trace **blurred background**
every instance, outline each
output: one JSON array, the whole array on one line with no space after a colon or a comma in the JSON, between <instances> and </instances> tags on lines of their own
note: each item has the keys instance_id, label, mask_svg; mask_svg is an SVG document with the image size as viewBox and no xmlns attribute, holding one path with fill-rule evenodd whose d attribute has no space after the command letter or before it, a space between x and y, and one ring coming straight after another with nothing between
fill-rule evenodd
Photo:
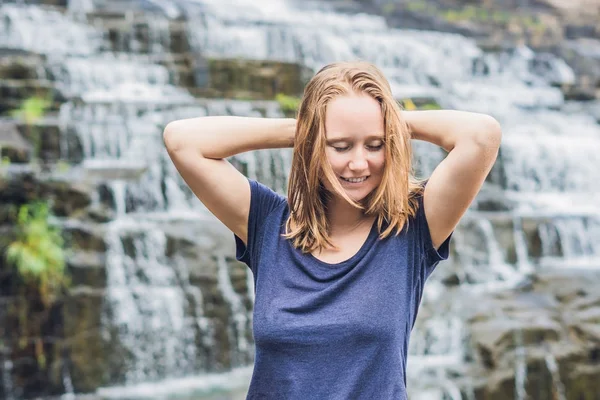
<instances>
[{"instance_id":1,"label":"blurred background","mask_svg":"<svg viewBox=\"0 0 600 400\"><path fill-rule=\"evenodd\" d=\"M502 123L504 135L500 155L483 188L454 234L450 260L442 263L430 278L410 344L408 383L411 400L600 399L600 81L600 0L73 0L1 1L0 14L0 399L13 400L40 398L84 399L244 399L252 369L254 345L252 337L253 282L249 268L235 260L233 235L196 200L178 175L162 145L162 129L170 120L209 115L293 117L305 83L321 66L333 61L363 59L379 65L389 79L396 97L408 110L449 108L489 113ZM229 160L242 172L285 195L292 149L244 153ZM414 142L416 175L427 177L446 153L425 142Z\"/></svg>"}]
</instances>

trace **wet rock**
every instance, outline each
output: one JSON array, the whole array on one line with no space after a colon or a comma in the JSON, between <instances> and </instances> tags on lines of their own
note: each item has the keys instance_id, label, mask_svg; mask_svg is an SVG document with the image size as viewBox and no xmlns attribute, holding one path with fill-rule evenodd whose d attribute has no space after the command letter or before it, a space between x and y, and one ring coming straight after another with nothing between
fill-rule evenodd
<instances>
[{"instance_id":1,"label":"wet rock","mask_svg":"<svg viewBox=\"0 0 600 400\"><path fill-rule=\"evenodd\" d=\"M559 340L561 329L560 323L555 320L556 316L552 315L554 305L550 296L538 295L536 296L518 296L514 298L499 300L495 300L493 305L483 300L481 306L486 310L474 316L473 320L479 321L471 324L471 334L474 345L482 355L485 360L485 365L492 368L501 366L505 353L513 351L520 346L534 345L545 341L549 342ZM503 313L491 319L485 319L489 311L497 308L499 303Z\"/></svg>"},{"instance_id":2,"label":"wet rock","mask_svg":"<svg viewBox=\"0 0 600 400\"><path fill-rule=\"evenodd\" d=\"M69 369L73 384L76 392L91 392L100 386L119 381L125 372L124 365L126 353L121 347L110 327L103 327L104 290L81 287L72 290L63 307L65 339L63 345L69 358Z\"/></svg>"},{"instance_id":3,"label":"wet rock","mask_svg":"<svg viewBox=\"0 0 600 400\"><path fill-rule=\"evenodd\" d=\"M87 215L86 219L88 219L93 223L105 223L110 221L115 218L115 214L114 210L101 204L96 206L92 206L87 209Z\"/></svg>"},{"instance_id":4,"label":"wet rock","mask_svg":"<svg viewBox=\"0 0 600 400\"><path fill-rule=\"evenodd\" d=\"M564 85L560 85L567 99L584 100L599 98L600 94L600 70L595 42L600 38L600 2L596 0L559 1L555 0L525 1L499 0L424 0L417 1L393 2L377 0L354 0L366 11L383 15L391 27L430 30L461 34L475 39L482 48L488 51L502 51L524 45L537 50L554 54L564 59L577 75L575 81Z\"/></svg>"},{"instance_id":5,"label":"wet rock","mask_svg":"<svg viewBox=\"0 0 600 400\"><path fill-rule=\"evenodd\" d=\"M167 248L164 254L168 257L172 257L176 255L184 257L192 258L197 258L199 254L198 247L196 243L188 239L184 238L178 238L171 236L167 236Z\"/></svg>"},{"instance_id":6,"label":"wet rock","mask_svg":"<svg viewBox=\"0 0 600 400\"><path fill-rule=\"evenodd\" d=\"M88 19L91 24L107 31L107 35L112 50L118 52L140 53L147 54L162 54L167 53L178 54L190 51L190 46L186 28L186 22L172 15L168 16L162 15L165 9L157 6L153 9L133 10L129 7L118 3L113 3L109 9L97 9L87 14ZM145 3L146 8L150 7L153 3ZM170 6L175 11L176 5Z\"/></svg>"},{"instance_id":7,"label":"wet rock","mask_svg":"<svg viewBox=\"0 0 600 400\"><path fill-rule=\"evenodd\" d=\"M47 81L34 79L23 80L15 79L2 79L0 82L0 115L9 113L20 108L23 101L34 96L38 97L56 99L62 98L62 96L54 87L52 83ZM53 102L49 109L54 111L58 109L59 104Z\"/></svg>"},{"instance_id":8,"label":"wet rock","mask_svg":"<svg viewBox=\"0 0 600 400\"><path fill-rule=\"evenodd\" d=\"M35 179L34 174L27 172L23 173L15 173L14 175L0 176L0 214L2 217L0 224L5 223L16 223L16 211L20 205L33 201L39 198L37 194L39 189L39 182Z\"/></svg>"},{"instance_id":9,"label":"wet rock","mask_svg":"<svg viewBox=\"0 0 600 400\"><path fill-rule=\"evenodd\" d=\"M30 160L33 150L33 146L27 141L23 137L19 132L15 123L13 122L0 121L0 159L7 158L10 163L24 163Z\"/></svg>"},{"instance_id":10,"label":"wet rock","mask_svg":"<svg viewBox=\"0 0 600 400\"><path fill-rule=\"evenodd\" d=\"M233 59L208 59L196 58L194 64L196 84L197 88L193 93L203 97L217 97L247 99L273 99L277 93L285 93L291 95L301 95L311 73L309 69L298 64L273 61L264 61Z\"/></svg>"},{"instance_id":11,"label":"wet rock","mask_svg":"<svg viewBox=\"0 0 600 400\"><path fill-rule=\"evenodd\" d=\"M589 38L580 38L566 41L557 50L557 54L565 60L575 71L577 75L577 84L566 87L564 91L567 99L574 100L590 100L598 97L600 89L600 40Z\"/></svg>"},{"instance_id":12,"label":"wet rock","mask_svg":"<svg viewBox=\"0 0 600 400\"><path fill-rule=\"evenodd\" d=\"M55 163L59 160L67 161L66 153L63 155L62 145L63 140L58 121L53 117L47 117L29 124L21 123L18 124L18 129L21 134L33 147L35 157L44 163Z\"/></svg>"},{"instance_id":13,"label":"wet rock","mask_svg":"<svg viewBox=\"0 0 600 400\"><path fill-rule=\"evenodd\" d=\"M79 251L69 254L66 261L67 267L67 272L73 287L84 286L95 288L105 288L107 279L106 264L106 257L104 253L89 251Z\"/></svg>"},{"instance_id":14,"label":"wet rock","mask_svg":"<svg viewBox=\"0 0 600 400\"><path fill-rule=\"evenodd\" d=\"M31 171L7 176L0 180L0 213L3 217L0 222L15 222L16 215L15 212L21 205L41 200L49 203L53 214L60 217L71 216L82 213L91 201L91 192L89 187L79 184L53 180L41 180Z\"/></svg>"},{"instance_id":15,"label":"wet rock","mask_svg":"<svg viewBox=\"0 0 600 400\"><path fill-rule=\"evenodd\" d=\"M66 226L62 229L66 238L66 247L73 250L78 250L98 252L104 253L107 249L102 230L97 227L90 224L78 224L74 226Z\"/></svg>"},{"instance_id":16,"label":"wet rock","mask_svg":"<svg viewBox=\"0 0 600 400\"><path fill-rule=\"evenodd\" d=\"M565 399L594 399L592 393L599 393L600 365L598 361L600 353L600 339L598 325L600 321L600 297L595 289L600 285L600 272L591 270L566 269L536 273L530 285L483 298L473 307L469 327L471 342L476 351L479 375L485 378L485 383L475 389L476 399L499 399L512 398L514 393L521 391L532 399L552 398L557 388L564 388ZM522 388L517 377L524 373Z\"/></svg>"},{"instance_id":17,"label":"wet rock","mask_svg":"<svg viewBox=\"0 0 600 400\"><path fill-rule=\"evenodd\" d=\"M48 181L42 183L39 194L41 198L46 199L52 203L52 209L55 215L60 216L73 216L79 213L80 215L91 202L92 189L90 187L80 184L63 181Z\"/></svg>"},{"instance_id":18,"label":"wet rock","mask_svg":"<svg viewBox=\"0 0 600 400\"><path fill-rule=\"evenodd\" d=\"M44 70L40 70L40 66L44 60L44 57L35 54L23 52L22 54L3 55L0 59L0 79L13 80L21 80L36 79L40 78L40 73Z\"/></svg>"},{"instance_id":19,"label":"wet rock","mask_svg":"<svg viewBox=\"0 0 600 400\"><path fill-rule=\"evenodd\" d=\"M542 236L546 232L548 220L544 218L524 217L521 220L521 228L524 235L525 243L530 258L537 259L543 256L562 256L563 252L561 243L556 237L553 241L552 238L547 238L545 248L542 245Z\"/></svg>"}]
</instances>

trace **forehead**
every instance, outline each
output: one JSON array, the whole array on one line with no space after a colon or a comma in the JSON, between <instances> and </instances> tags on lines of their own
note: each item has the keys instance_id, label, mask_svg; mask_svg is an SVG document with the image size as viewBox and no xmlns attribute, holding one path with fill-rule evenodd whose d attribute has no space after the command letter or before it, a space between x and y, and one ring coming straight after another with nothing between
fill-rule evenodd
<instances>
[{"instance_id":1,"label":"forehead","mask_svg":"<svg viewBox=\"0 0 600 400\"><path fill-rule=\"evenodd\" d=\"M372 135L383 135L384 126L381 108L378 102L370 96L363 94L350 94L336 97L329 102L327 106L325 120L326 137L331 140L340 137Z\"/></svg>"}]
</instances>

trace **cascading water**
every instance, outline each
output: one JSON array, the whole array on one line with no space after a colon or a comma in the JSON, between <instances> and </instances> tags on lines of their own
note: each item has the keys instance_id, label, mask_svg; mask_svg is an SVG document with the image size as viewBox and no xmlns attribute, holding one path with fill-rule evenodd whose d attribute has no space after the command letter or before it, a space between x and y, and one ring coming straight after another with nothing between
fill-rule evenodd
<instances>
[{"instance_id":1,"label":"cascading water","mask_svg":"<svg viewBox=\"0 0 600 400\"><path fill-rule=\"evenodd\" d=\"M3 356L0 360L2 363L2 376L3 392L7 400L15 400L14 393L14 385L12 380L11 373L13 368L12 361L8 359L5 353L4 348L0 353Z\"/></svg>"},{"instance_id":2,"label":"cascading water","mask_svg":"<svg viewBox=\"0 0 600 400\"><path fill-rule=\"evenodd\" d=\"M515 334L515 344L517 348L515 356L516 356L515 365L515 400L525 400L527 397L526 389L525 389L527 378L526 350L523 346L522 330L517 330Z\"/></svg>"},{"instance_id":3,"label":"cascading water","mask_svg":"<svg viewBox=\"0 0 600 400\"><path fill-rule=\"evenodd\" d=\"M560 377L560 372L555 358L551 352L548 352L544 357L546 365L548 369L552 376L554 398L557 400L566 400L565 389Z\"/></svg>"},{"instance_id":4,"label":"cascading water","mask_svg":"<svg viewBox=\"0 0 600 400\"><path fill-rule=\"evenodd\" d=\"M0 45L48 55L44 72L69 99L60 109L64 159L70 159L78 150L71 147L69 136L79 139L86 179L102 182L103 193L95 201L110 204L114 218L105 226L107 249L107 289L105 325L113 327L124 352L127 385L200 374L198 388L217 380L207 373L219 369L219 356L211 350L217 328L207 316L202 291L191 283L187 263L166 256L168 226L179 224L185 229L200 225L206 239L212 237L214 220L184 184L162 147L161 131L170 120L209 115L282 116L277 103L230 100L198 100L178 86L178 75L162 61L168 58L170 17L185 16L189 22L186 27L193 50L206 56L296 62L316 70L328 62L360 58L375 62L386 73L397 98L432 98L445 107L490 113L502 123L504 135L498 166L502 180L491 176L481 193L502 193L497 200L507 212L487 212L477 199L455 234L454 253L443 268L454 269L461 283L448 289L434 273L428 284L409 348L409 389L415 393L430 393L430 399L461 398L449 372L463 364L466 333L459 306L450 306L469 294L512 285L535 266L579 264L597 268L600 262L600 195L594 179L600 166L600 127L584 111L560 112L565 103L556 83L572 83L573 73L561 60L545 57L542 70L539 55L526 48L486 55L472 40L458 35L388 28L381 17L335 13L326 4L270 0L258 7L250 0L204 0L152 1L154 17L141 21L151 28L149 46L130 35L111 42L106 20L96 16L94 10L121 10L122 2L100 1L70 3L71 14L36 7L2 6ZM254 352L248 338L252 317L229 278L226 245L206 246L218 272L218 288L229 309L230 322L225 331L231 346L230 363L233 368L250 364ZM292 154L288 149L246 153L232 158L252 177L284 194ZM426 177L444 157L444 152L431 144L415 142L417 171ZM518 359L516 397L524 398L524 359ZM31 33L41 26L51 42L43 46ZM528 244L532 231L541 244L536 254ZM216 236L231 245L234 238L221 230ZM252 298L251 277L247 274L248 297ZM514 248L514 261L506 253L508 248ZM237 369L223 379L240 376ZM246 369L238 380L249 378Z\"/></svg>"}]
</instances>

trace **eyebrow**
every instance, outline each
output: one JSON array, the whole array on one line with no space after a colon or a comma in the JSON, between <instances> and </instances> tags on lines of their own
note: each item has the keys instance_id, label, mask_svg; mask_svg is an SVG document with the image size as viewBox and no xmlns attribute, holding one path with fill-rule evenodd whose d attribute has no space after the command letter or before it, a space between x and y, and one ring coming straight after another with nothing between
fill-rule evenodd
<instances>
[{"instance_id":1,"label":"eyebrow","mask_svg":"<svg viewBox=\"0 0 600 400\"><path fill-rule=\"evenodd\" d=\"M327 138L327 142L330 143L341 141L352 141L353 138L349 137L336 137L328 139ZM385 136L381 135L370 135L366 137L368 140L373 139L383 140Z\"/></svg>"}]
</instances>

